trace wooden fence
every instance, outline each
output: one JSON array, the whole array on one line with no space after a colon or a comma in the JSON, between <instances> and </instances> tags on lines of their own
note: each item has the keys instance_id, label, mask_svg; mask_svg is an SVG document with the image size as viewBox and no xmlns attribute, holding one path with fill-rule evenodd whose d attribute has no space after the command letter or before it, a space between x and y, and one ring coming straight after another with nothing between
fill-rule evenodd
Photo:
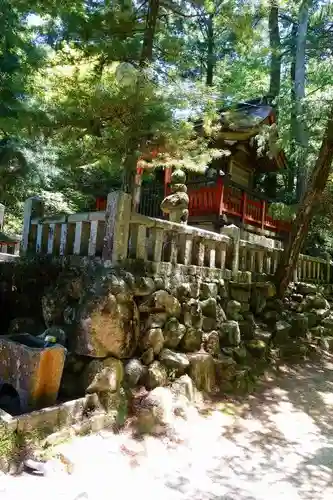
<instances>
[{"instance_id":1,"label":"wooden fence","mask_svg":"<svg viewBox=\"0 0 333 500\"><path fill-rule=\"evenodd\" d=\"M235 226L230 226L224 229L224 235L197 228L145 216L131 212L131 198L124 193L114 192L109 194L106 211L44 217L42 201L34 197L26 201L22 245L22 253L29 253L58 256L74 255L94 257L100 257L115 264L129 259L150 262L157 271L162 264L192 266L211 269L229 270L233 276L246 272L252 275L273 275L280 259L281 250L268 248L259 244L251 243L240 239L240 229ZM301 255L295 273L295 281L310 281L318 283L330 283L331 260Z\"/></svg>"}]
</instances>

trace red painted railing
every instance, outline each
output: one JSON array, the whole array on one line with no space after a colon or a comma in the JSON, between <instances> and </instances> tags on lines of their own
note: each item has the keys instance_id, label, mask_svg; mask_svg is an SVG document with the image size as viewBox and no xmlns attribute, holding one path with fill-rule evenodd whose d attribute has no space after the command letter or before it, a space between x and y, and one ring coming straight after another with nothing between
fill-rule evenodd
<instances>
[{"instance_id":1,"label":"red painted railing","mask_svg":"<svg viewBox=\"0 0 333 500\"><path fill-rule=\"evenodd\" d=\"M204 186L193 188L189 187L188 191L189 197L189 216L205 216L214 214L218 215L227 214L238 218L244 223L251 225L258 226L264 229L275 232L289 232L291 228L291 223L287 221L273 219L268 213L269 204L266 200L257 198L253 195L250 195L240 187L229 184L225 185L220 178L218 184L213 186Z\"/></svg>"},{"instance_id":2,"label":"red painted railing","mask_svg":"<svg viewBox=\"0 0 333 500\"><path fill-rule=\"evenodd\" d=\"M211 187L203 186L196 189L189 189L188 191L190 202L189 207L190 215L194 216L197 215L205 215L211 213L218 213L220 209L221 190L221 186L216 186L212 189Z\"/></svg>"},{"instance_id":3,"label":"red painted railing","mask_svg":"<svg viewBox=\"0 0 333 500\"><path fill-rule=\"evenodd\" d=\"M189 213L190 217L226 214L237 218L244 223L262 228L274 232L290 232L291 227L291 223L286 221L273 219L268 213L269 204L267 200L258 198L253 194L249 194L240 187L230 184L224 184L220 178L215 186L196 185L194 188L190 184L188 188L189 202ZM106 210L106 198L98 198L96 201L96 210ZM145 215L155 215L152 214L145 211ZM168 188L166 194L170 194Z\"/></svg>"},{"instance_id":4,"label":"red painted railing","mask_svg":"<svg viewBox=\"0 0 333 500\"><path fill-rule=\"evenodd\" d=\"M97 198L96 199L96 210L99 211L105 211L106 209L107 203L107 199L105 198L99 197Z\"/></svg>"}]
</instances>

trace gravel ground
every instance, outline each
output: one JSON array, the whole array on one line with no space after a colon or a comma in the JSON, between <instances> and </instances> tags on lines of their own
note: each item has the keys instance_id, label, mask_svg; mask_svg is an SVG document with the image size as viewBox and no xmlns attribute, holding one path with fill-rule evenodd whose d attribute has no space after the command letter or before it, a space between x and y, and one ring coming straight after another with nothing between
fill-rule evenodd
<instances>
[{"instance_id":1,"label":"gravel ground","mask_svg":"<svg viewBox=\"0 0 333 500\"><path fill-rule=\"evenodd\" d=\"M128 431L115 436L106 430L98 434L76 439L58 447L60 451L74 464L72 474L67 474L60 462L54 461L47 464L47 473L43 478L25 474L18 477L0 476L0 500L14 500L28 498L54 500L108 500L118 496L123 500L144 496L145 500L257 500L266 499L320 500L333 499L333 364L326 362L322 365L306 365L292 369L285 369L278 379L268 380L263 391L241 403L236 403L232 415L226 413L221 403L215 402L203 412L191 411L187 420L177 419L175 425L177 439L147 437L140 441L134 440Z\"/></svg>"}]
</instances>

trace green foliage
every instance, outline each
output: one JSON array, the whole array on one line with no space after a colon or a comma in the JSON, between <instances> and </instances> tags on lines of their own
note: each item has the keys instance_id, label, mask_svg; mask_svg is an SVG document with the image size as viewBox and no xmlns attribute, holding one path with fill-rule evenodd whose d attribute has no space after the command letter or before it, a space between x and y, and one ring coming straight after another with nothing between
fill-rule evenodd
<instances>
[{"instance_id":1,"label":"green foliage","mask_svg":"<svg viewBox=\"0 0 333 500\"><path fill-rule=\"evenodd\" d=\"M192 170L203 170L214 155L229 155L228 151L207 151L207 144L217 131L213 125L217 109L228 104L265 95L269 88L269 60L271 55L268 30L269 2L244 0L161 2L159 8L153 44L153 58L148 68L139 69L149 2L139 3L130 0L113 2L41 0L3 0L0 16L3 28L0 40L0 201L6 205L6 229L15 232L20 230L24 198L37 193L46 199L49 211L67 212L88 209L93 205L95 196L105 196L111 187L120 187L129 156L136 158L158 147L162 152L149 166L179 166ZM281 91L276 100L279 112L279 127L265 127L257 133L256 146L259 154L273 154L282 146L287 155L289 164L288 170L278 175L277 199L289 204L295 203L296 178L313 168L327 115L328 104L333 97L331 84L333 75L331 3L313 2L310 11L306 57L306 82L301 114L295 118L307 124L308 144L305 157L295 141L292 126L294 99L290 77L294 56L294 32L297 27L300 2L290 0L279 5L279 21L281 49ZM321 236L328 242L331 226L326 203L325 212L311 230L309 248L322 241ZM137 83L125 87L117 78L116 71L122 61L130 62L137 72ZM206 138L195 138L189 117L204 117ZM279 218L291 217L293 210L279 205L273 205L270 212ZM212 71L212 85L207 86L209 67Z\"/></svg>"},{"instance_id":2,"label":"green foliage","mask_svg":"<svg viewBox=\"0 0 333 500\"><path fill-rule=\"evenodd\" d=\"M5 135L9 134L16 130L17 124L16 120L25 116L28 112L26 102L26 91L31 81L30 79L32 74L39 66L43 58L44 52L42 48L37 46L33 41L33 34L29 28L24 18L28 11L28 6L21 2L11 2L7 0L3 0L1 4L1 12L0 16L2 29L0 39L0 117L0 128Z\"/></svg>"},{"instance_id":3,"label":"green foliage","mask_svg":"<svg viewBox=\"0 0 333 500\"><path fill-rule=\"evenodd\" d=\"M14 431L4 424L0 423L0 470L7 472L9 468L12 470L13 466L19 467L22 461L30 454L32 450L37 448L41 443L43 439L47 436L48 432L40 429L36 429L28 431Z\"/></svg>"},{"instance_id":4,"label":"green foliage","mask_svg":"<svg viewBox=\"0 0 333 500\"><path fill-rule=\"evenodd\" d=\"M280 220L289 220L289 221L294 219L296 212L296 207L292 205L287 205L283 203L279 202L274 203L274 202L269 205L269 215L275 219Z\"/></svg>"},{"instance_id":5,"label":"green foliage","mask_svg":"<svg viewBox=\"0 0 333 500\"><path fill-rule=\"evenodd\" d=\"M8 429L8 427L3 424L0 424L0 456L3 458L10 458L12 455L13 451L15 448L15 433L12 431Z\"/></svg>"}]
</instances>

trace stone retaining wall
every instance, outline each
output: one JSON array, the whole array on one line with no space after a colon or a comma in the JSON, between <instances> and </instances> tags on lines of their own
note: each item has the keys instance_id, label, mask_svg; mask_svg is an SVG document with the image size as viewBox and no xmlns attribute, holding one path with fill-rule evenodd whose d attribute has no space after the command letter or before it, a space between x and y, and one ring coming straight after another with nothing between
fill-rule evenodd
<instances>
[{"instance_id":1,"label":"stone retaining wall","mask_svg":"<svg viewBox=\"0 0 333 500\"><path fill-rule=\"evenodd\" d=\"M149 392L158 387L184 383L190 377L196 388L207 394L228 393L247 388L253 379L280 356L305 356L319 347L329 349L333 343L333 317L329 291L319 291L315 285L299 283L290 287L284 302L276 298L274 286L270 282L243 283L224 278L215 272L195 274L195 266L190 266L192 271L178 266L153 276L143 263L131 264L127 269L107 268L95 261L76 267L65 267L49 287L43 291L40 306L45 328L53 328L53 333L62 332L68 352L61 384L60 397L71 401L94 393L99 401L93 410L107 414L112 410L118 411L139 390L142 402ZM64 405L38 413L36 426L44 418L57 421L55 428L59 427L59 416ZM17 331L24 330L27 323L16 318ZM26 416L22 415L14 421L23 429Z\"/></svg>"},{"instance_id":2,"label":"stone retaining wall","mask_svg":"<svg viewBox=\"0 0 333 500\"><path fill-rule=\"evenodd\" d=\"M271 283L263 282L249 284L223 279L215 273L198 275L181 272L167 273L153 276L141 269L107 269L97 264L73 275L64 273L59 279L57 285L44 296L43 303L44 318L47 326L56 324L66 331L70 353L67 360L62 386L65 396L70 397L74 386L76 393L118 391L120 387L144 386L149 390L165 385L184 374L189 374L198 389L208 393L232 391L235 383L239 385L239 379L246 381L247 374L268 362L277 348L302 353L304 344L314 340L316 344L324 336L329 336L330 304L311 284L297 284L283 302L275 298L275 288Z\"/></svg>"}]
</instances>

